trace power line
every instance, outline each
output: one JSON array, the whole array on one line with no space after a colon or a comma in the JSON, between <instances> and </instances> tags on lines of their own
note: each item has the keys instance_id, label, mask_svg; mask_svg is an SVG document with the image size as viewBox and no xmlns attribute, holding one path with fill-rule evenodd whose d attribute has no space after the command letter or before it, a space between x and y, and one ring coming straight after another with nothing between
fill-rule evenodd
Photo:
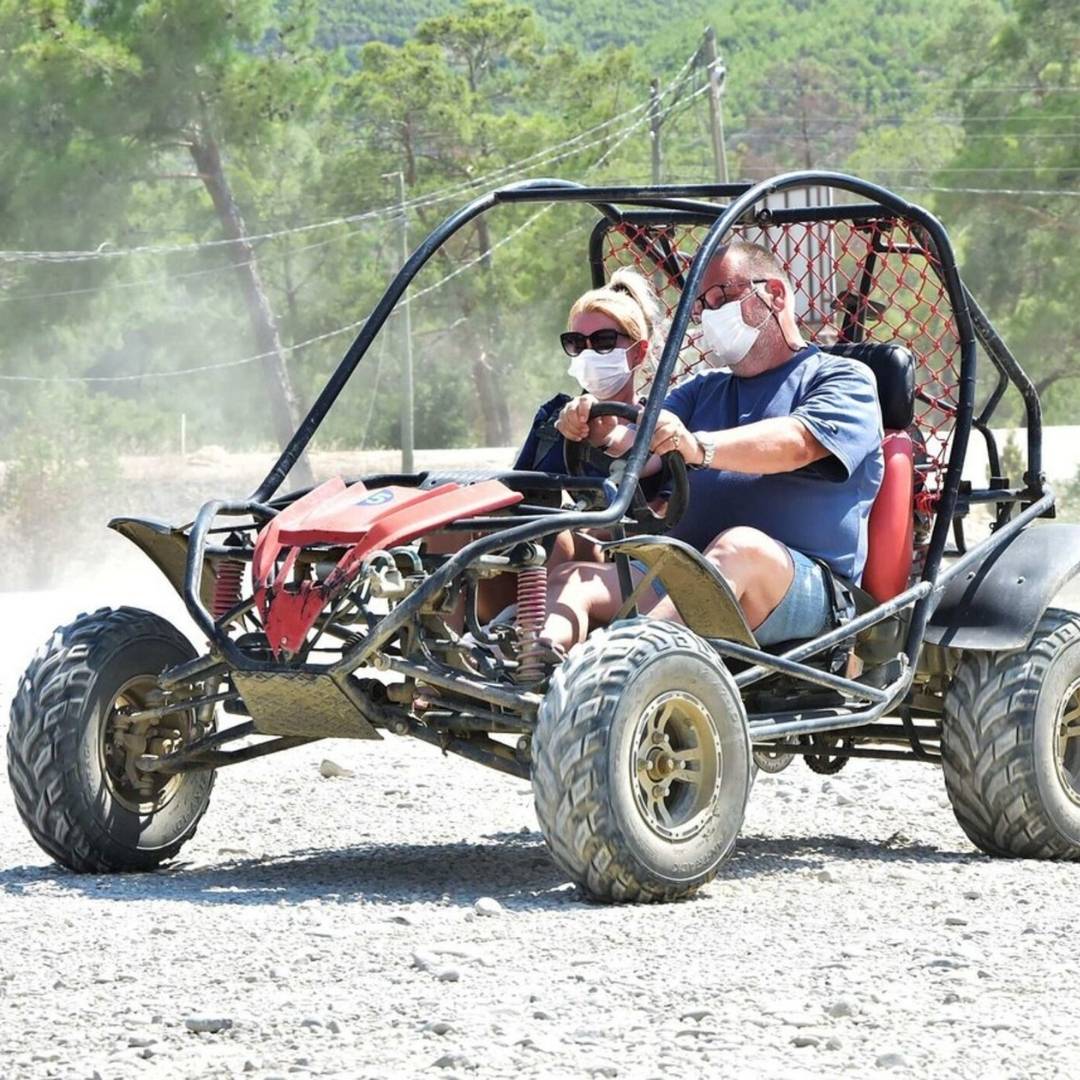
<instances>
[{"instance_id":1,"label":"power line","mask_svg":"<svg viewBox=\"0 0 1080 1080\"><path fill-rule=\"evenodd\" d=\"M168 378L238 367L256 362L277 354L266 352L239 359L179 370L110 376L39 376L0 374L0 381L39 383L110 383L131 382L151 378ZM411 303L436 290L485 259L493 252L508 243L529 228L556 204L550 203L544 205L524 222L483 252L464 263L436 282L406 297L399 306ZM283 348L284 353L291 354L316 344L358 329L367 321L371 313L360 320ZM645 121L643 117L621 130L618 138L588 171L598 168Z\"/></svg>"},{"instance_id":2,"label":"power line","mask_svg":"<svg viewBox=\"0 0 1080 1080\"><path fill-rule=\"evenodd\" d=\"M1050 86L1035 84L996 84L992 86L980 86L958 87L948 92L951 94L964 95L1036 92L1041 94L1064 93L1062 94L1080 93L1080 86L1074 85L1062 85Z\"/></svg>"},{"instance_id":3,"label":"power line","mask_svg":"<svg viewBox=\"0 0 1080 1080\"><path fill-rule=\"evenodd\" d=\"M0 304L24 300L40 300L150 286L156 284L208 276L252 265L257 260L245 260L240 262L225 264L193 271L153 275L147 277L116 282L108 282L102 285L73 289L34 293L20 293L0 296ZM360 234L363 229L355 229L325 240L310 243L280 254L296 255L322 248Z\"/></svg>"},{"instance_id":4,"label":"power line","mask_svg":"<svg viewBox=\"0 0 1080 1080\"><path fill-rule=\"evenodd\" d=\"M573 145L581 139L647 108L645 101L560 143L554 144L525 158L464 183L406 201L405 209L416 209L460 195L462 189L507 179L530 165L549 165L593 148L611 137L617 138L628 129L624 128L581 145ZM142 287L172 281L209 276L250 265L251 259L240 262L182 273L154 275L143 278L73 289L0 296L0 303L58 298L115 290ZM342 235L293 249L287 254L298 255L359 234L363 229L354 229ZM693 61L693 55L663 90L663 95L671 92L688 79L683 74ZM378 211L371 211L372 215L391 217L400 212L401 204ZM58 258L46 260L51 263L70 262L86 262L85 253L75 253L78 257L67 260ZM186 251L235 241L212 241L205 245L187 246ZM122 249L111 254L132 253L138 249ZM690 101L701 92L700 88L685 100ZM290 230L275 234L279 236L292 234ZM0 258L17 253L0 253Z\"/></svg>"},{"instance_id":5,"label":"power line","mask_svg":"<svg viewBox=\"0 0 1080 1080\"><path fill-rule=\"evenodd\" d=\"M648 106L647 100L562 142L544 148L518 161L500 167L488 173L408 200L404 209L416 209L443 202L477 186L494 182L501 176L511 175L533 165L549 164L590 148L606 140L607 135L581 146L575 146L582 139L620 123L628 117L644 111ZM110 248L104 245L88 250L0 250L0 261L83 262L137 255L164 255L198 251L237 244L236 240L218 239L189 244L167 245L153 244L122 248ZM401 212L401 204L395 204L314 223L255 234L245 237L248 242L255 243L322 229L342 226L384 217L392 217ZM688 59L661 93L670 93L678 85L691 79L695 73L687 73L697 54ZM565 151L558 156L550 157L556 151Z\"/></svg>"},{"instance_id":6,"label":"power line","mask_svg":"<svg viewBox=\"0 0 1080 1080\"><path fill-rule=\"evenodd\" d=\"M1029 196L1062 196L1075 197L1080 196L1080 189L1013 189L924 186L917 187L901 185L897 185L897 190L903 191L920 192L977 194L982 195Z\"/></svg>"}]
</instances>

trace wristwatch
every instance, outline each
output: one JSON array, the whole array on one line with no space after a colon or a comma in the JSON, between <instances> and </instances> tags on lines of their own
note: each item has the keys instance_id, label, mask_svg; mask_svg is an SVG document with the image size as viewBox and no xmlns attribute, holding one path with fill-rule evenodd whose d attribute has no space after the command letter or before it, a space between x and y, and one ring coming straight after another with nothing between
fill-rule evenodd
<instances>
[{"instance_id":1,"label":"wristwatch","mask_svg":"<svg viewBox=\"0 0 1080 1080\"><path fill-rule=\"evenodd\" d=\"M702 448L703 452L703 458L700 464L687 466L692 469L707 469L711 466L716 450L716 445L715 440L711 438L709 434L705 432L695 432L694 437Z\"/></svg>"}]
</instances>

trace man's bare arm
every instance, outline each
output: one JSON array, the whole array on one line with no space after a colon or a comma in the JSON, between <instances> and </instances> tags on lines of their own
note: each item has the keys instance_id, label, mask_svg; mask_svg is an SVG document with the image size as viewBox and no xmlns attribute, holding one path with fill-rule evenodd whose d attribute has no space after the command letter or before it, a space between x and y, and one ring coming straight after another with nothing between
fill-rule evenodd
<instances>
[{"instance_id":1,"label":"man's bare arm","mask_svg":"<svg viewBox=\"0 0 1080 1080\"><path fill-rule=\"evenodd\" d=\"M735 428L709 433L717 446L709 467L738 473L757 474L775 474L795 471L829 456L829 452L797 417L787 416L766 419ZM700 452L688 459L693 464L699 464L704 454ZM694 450L700 451L700 443L694 438Z\"/></svg>"},{"instance_id":2,"label":"man's bare arm","mask_svg":"<svg viewBox=\"0 0 1080 1080\"><path fill-rule=\"evenodd\" d=\"M715 451L710 468L749 474L773 474L791 472L828 457L829 453L798 417L788 416L765 419L733 428L701 433L715 444ZM653 440L653 451L662 454L670 450L678 450L691 465L700 465L704 458L704 449L694 433L689 432L678 417L666 411L661 413Z\"/></svg>"}]
</instances>

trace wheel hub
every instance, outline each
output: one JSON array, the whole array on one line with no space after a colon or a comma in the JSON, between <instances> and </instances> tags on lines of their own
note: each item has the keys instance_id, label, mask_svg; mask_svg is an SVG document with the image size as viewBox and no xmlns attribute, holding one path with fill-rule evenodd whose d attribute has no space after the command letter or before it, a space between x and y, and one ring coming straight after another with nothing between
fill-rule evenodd
<instances>
[{"instance_id":1,"label":"wheel hub","mask_svg":"<svg viewBox=\"0 0 1080 1080\"><path fill-rule=\"evenodd\" d=\"M1071 800L1080 804L1080 680L1076 680L1068 689L1059 708L1055 725L1055 764L1062 787Z\"/></svg>"},{"instance_id":2,"label":"wheel hub","mask_svg":"<svg viewBox=\"0 0 1080 1080\"><path fill-rule=\"evenodd\" d=\"M706 706L695 696L685 691L674 691L660 695L646 707L638 723L634 738L633 788L638 809L649 828L666 839L688 840L704 827L719 791L722 768L722 755L717 727Z\"/></svg>"},{"instance_id":3,"label":"wheel hub","mask_svg":"<svg viewBox=\"0 0 1080 1080\"><path fill-rule=\"evenodd\" d=\"M149 814L159 809L171 798L181 781L181 775L148 772L137 768L137 759L146 754L162 756L182 746L190 732L191 714L178 712L161 719L133 720L129 714L161 704L161 695L152 676L143 676L128 681L116 693L106 709L100 731L100 751L103 777L112 795L127 808L137 813Z\"/></svg>"}]
</instances>

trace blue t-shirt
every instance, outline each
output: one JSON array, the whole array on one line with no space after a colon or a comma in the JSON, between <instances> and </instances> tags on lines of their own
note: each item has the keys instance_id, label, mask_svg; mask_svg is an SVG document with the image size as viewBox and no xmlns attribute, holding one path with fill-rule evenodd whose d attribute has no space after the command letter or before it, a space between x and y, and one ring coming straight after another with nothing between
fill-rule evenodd
<instances>
[{"instance_id":1,"label":"blue t-shirt","mask_svg":"<svg viewBox=\"0 0 1080 1080\"><path fill-rule=\"evenodd\" d=\"M875 379L868 367L855 360L828 354L810 345L779 367L747 379L717 371L697 375L669 393L664 407L677 415L690 431L716 431L775 417L797 416L831 456L795 472L769 475L751 475L711 469L690 472L690 508L672 534L702 551L720 532L737 525L753 526L805 555L823 560L840 576L858 583L866 561L868 516L883 475L882 426Z\"/></svg>"}]
</instances>

